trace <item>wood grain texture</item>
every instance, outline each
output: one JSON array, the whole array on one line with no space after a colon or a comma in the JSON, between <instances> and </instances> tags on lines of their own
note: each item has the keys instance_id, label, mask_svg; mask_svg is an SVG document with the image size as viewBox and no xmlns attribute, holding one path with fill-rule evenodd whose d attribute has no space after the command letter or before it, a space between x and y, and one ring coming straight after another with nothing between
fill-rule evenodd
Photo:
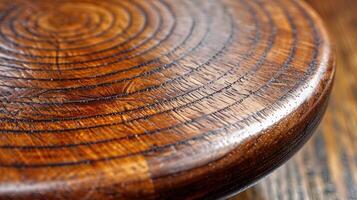
<instances>
[{"instance_id":1,"label":"wood grain texture","mask_svg":"<svg viewBox=\"0 0 357 200\"><path fill-rule=\"evenodd\" d=\"M322 118L331 89L334 71L334 58L326 32L316 14L304 3L296 0L149 0L107 0L103 1L87 0L0 0L0 90L1 94L0 131L0 199L111 199L216 198L243 189L279 166L296 152L310 136Z\"/></svg>"},{"instance_id":2,"label":"wood grain texture","mask_svg":"<svg viewBox=\"0 0 357 200\"><path fill-rule=\"evenodd\" d=\"M328 109L315 137L295 156L285 165L268 177L252 188L238 195L235 199L240 200L261 199L259 200L272 199L324 199L322 200L345 199L353 200L357 199L357 113L357 32L356 26L357 20L357 1L349 0L308 0L307 2L321 15L328 29L333 42L335 43L337 56L337 71L333 90Z\"/></svg>"}]
</instances>

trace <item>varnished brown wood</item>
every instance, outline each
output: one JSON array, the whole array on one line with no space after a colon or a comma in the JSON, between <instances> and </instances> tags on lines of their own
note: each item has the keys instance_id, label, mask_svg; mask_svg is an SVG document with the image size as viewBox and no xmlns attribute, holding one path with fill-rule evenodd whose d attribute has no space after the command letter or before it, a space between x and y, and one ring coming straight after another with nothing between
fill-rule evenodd
<instances>
[{"instance_id":1,"label":"varnished brown wood","mask_svg":"<svg viewBox=\"0 0 357 200\"><path fill-rule=\"evenodd\" d=\"M238 0L149 0L107 0L103 1L87 0L0 0L0 35L1 98L0 183L0 199L111 199L216 198L241 190L279 166L296 152L310 136L322 117L331 88L334 71L334 60L327 34L320 20L312 10L302 2L293 0Z\"/></svg>"},{"instance_id":2,"label":"varnished brown wood","mask_svg":"<svg viewBox=\"0 0 357 200\"><path fill-rule=\"evenodd\" d=\"M356 60L357 56L357 31L356 27L357 17L357 1L349 0L308 0L307 2L320 14L328 29L332 40L335 43L337 55L337 72L329 106L323 121L318 129L317 133L297 155L285 165L255 186L238 195L234 199L241 200L259 200L282 199L314 199L318 200L333 199L348 199L352 200L357 199L357 164L356 160L357 154L357 94L357 64Z\"/></svg>"}]
</instances>

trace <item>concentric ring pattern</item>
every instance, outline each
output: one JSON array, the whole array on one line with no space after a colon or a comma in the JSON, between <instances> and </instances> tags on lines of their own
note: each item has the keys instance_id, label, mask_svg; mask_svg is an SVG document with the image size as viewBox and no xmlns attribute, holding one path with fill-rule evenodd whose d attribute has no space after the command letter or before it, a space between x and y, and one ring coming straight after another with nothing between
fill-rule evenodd
<instances>
[{"instance_id":1,"label":"concentric ring pattern","mask_svg":"<svg viewBox=\"0 0 357 200\"><path fill-rule=\"evenodd\" d=\"M52 197L63 198L93 189L95 198L106 197L138 197L144 195L153 195L158 190L170 194L175 188L194 183L201 178L187 178L192 173L198 173L200 177L240 162L242 152L234 154L233 150L249 138L282 130L288 130L294 126L283 119L305 119L306 112L300 109L317 104L325 97L331 81L332 70L326 33L316 21L316 16L303 4L297 1L276 0L272 1L257 0L79 0L0 0L0 87L1 97L0 120L0 174L0 195L13 195L14 188L38 198L50 191L61 191ZM40 188L42 192L33 193Z\"/></svg>"}]
</instances>

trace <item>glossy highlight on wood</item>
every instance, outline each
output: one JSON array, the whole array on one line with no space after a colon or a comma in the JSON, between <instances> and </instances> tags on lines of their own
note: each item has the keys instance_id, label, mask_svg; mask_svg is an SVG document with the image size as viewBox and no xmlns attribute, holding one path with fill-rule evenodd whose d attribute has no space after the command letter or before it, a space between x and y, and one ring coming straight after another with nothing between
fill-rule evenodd
<instances>
[{"instance_id":1,"label":"glossy highlight on wood","mask_svg":"<svg viewBox=\"0 0 357 200\"><path fill-rule=\"evenodd\" d=\"M327 34L316 14L302 2L295 0L253 0L147 0L107 0L103 1L87 0L0 0L0 86L1 98L0 121L0 199L147 199L218 198L245 188L287 160L310 136L322 117L332 85L334 70L334 59Z\"/></svg>"}]
</instances>

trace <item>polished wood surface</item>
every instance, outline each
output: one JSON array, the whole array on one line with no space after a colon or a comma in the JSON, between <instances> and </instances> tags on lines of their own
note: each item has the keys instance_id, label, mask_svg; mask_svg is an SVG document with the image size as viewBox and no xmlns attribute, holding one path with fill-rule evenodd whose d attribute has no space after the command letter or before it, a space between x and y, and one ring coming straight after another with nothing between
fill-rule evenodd
<instances>
[{"instance_id":1,"label":"polished wood surface","mask_svg":"<svg viewBox=\"0 0 357 200\"><path fill-rule=\"evenodd\" d=\"M111 199L216 198L241 190L279 166L296 152L311 135L323 115L331 89L334 71L334 58L329 39L320 19L305 3L294 0L194 0L130 0L125 1L113 0L98 1L92 0L0 0L0 90L1 94L0 131L0 199Z\"/></svg>"},{"instance_id":2,"label":"polished wood surface","mask_svg":"<svg viewBox=\"0 0 357 200\"><path fill-rule=\"evenodd\" d=\"M285 165L268 177L250 189L238 195L235 199L240 200L259 200L282 199L318 199L316 200L345 199L353 200L357 199L357 113L357 31L356 27L357 19L357 1L351 0L308 0L307 2L319 13L328 29L333 42L334 42L337 56L337 68L334 86L326 114L316 134L299 153Z\"/></svg>"}]
</instances>

